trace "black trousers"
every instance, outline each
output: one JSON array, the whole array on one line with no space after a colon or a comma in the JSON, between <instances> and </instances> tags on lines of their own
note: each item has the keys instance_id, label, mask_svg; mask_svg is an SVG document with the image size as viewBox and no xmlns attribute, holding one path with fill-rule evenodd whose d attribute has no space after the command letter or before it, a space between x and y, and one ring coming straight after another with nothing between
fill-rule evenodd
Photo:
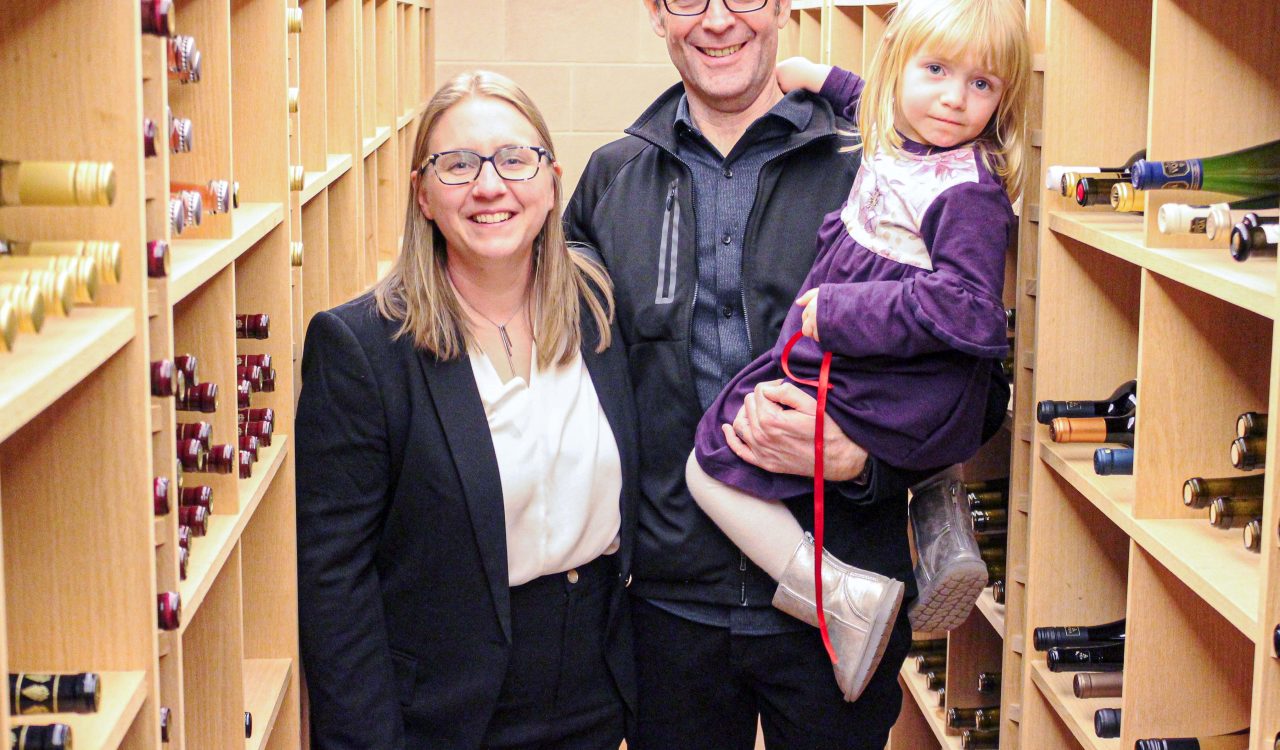
<instances>
[{"instance_id":1,"label":"black trousers","mask_svg":"<svg viewBox=\"0 0 1280 750\"><path fill-rule=\"evenodd\" d=\"M602 557L573 571L545 576L511 589L513 647L507 674L483 744L486 750L618 750L624 734L624 704L604 659L610 594L616 587L616 567L612 557Z\"/></svg>"},{"instance_id":2,"label":"black trousers","mask_svg":"<svg viewBox=\"0 0 1280 750\"><path fill-rule=\"evenodd\" d=\"M629 742L630 750L753 750L758 716L768 750L883 750L901 707L901 690L896 679L910 644L911 634L903 606L885 655L864 694L854 703L844 702L817 628L773 636L733 636L728 629L702 625L671 614L633 596L632 605L639 688L637 730Z\"/></svg>"}]
</instances>

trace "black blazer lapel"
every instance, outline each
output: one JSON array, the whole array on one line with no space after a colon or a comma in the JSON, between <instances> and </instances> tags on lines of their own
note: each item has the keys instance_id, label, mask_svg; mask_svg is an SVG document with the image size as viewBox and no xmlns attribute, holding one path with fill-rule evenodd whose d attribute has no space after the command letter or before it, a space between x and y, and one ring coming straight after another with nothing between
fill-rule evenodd
<instances>
[{"instance_id":1,"label":"black blazer lapel","mask_svg":"<svg viewBox=\"0 0 1280 750\"><path fill-rule=\"evenodd\" d=\"M512 639L505 519L500 473L487 420L468 357L445 362L437 361L433 355L419 351L418 355L426 384L434 402L463 490L488 581L495 609L508 644Z\"/></svg>"}]
</instances>

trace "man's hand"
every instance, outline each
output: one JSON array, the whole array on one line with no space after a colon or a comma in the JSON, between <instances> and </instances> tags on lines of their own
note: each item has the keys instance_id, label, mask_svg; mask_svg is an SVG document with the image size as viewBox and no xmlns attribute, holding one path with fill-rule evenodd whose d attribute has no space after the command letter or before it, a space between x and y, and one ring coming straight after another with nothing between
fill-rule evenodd
<instances>
[{"instance_id":1,"label":"man's hand","mask_svg":"<svg viewBox=\"0 0 1280 750\"><path fill-rule=\"evenodd\" d=\"M802 315L802 334L816 341L820 341L818 329L818 298L819 288L812 288L804 293L796 300L795 304L804 308Z\"/></svg>"},{"instance_id":2,"label":"man's hand","mask_svg":"<svg viewBox=\"0 0 1280 750\"><path fill-rule=\"evenodd\" d=\"M818 94L831 70L831 66L817 63L803 57L793 57L776 64L776 76L779 86L784 94L796 89L804 89Z\"/></svg>"},{"instance_id":3,"label":"man's hand","mask_svg":"<svg viewBox=\"0 0 1280 750\"><path fill-rule=\"evenodd\" d=\"M746 396L743 406L731 425L722 425L722 430L732 451L745 461L773 473L813 476L816 400L793 384L780 381L759 383L753 392ZM868 460L867 452L851 441L830 417L824 415L824 473L826 481L846 481L858 476Z\"/></svg>"}]
</instances>

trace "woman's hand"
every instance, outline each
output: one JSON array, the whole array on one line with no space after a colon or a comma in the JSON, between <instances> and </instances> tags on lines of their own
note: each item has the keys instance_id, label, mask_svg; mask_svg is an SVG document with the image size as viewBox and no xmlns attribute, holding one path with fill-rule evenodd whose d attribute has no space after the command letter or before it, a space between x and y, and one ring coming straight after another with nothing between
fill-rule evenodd
<instances>
[{"instance_id":1,"label":"woman's hand","mask_svg":"<svg viewBox=\"0 0 1280 750\"><path fill-rule=\"evenodd\" d=\"M804 293L796 300L795 304L804 308L802 315L802 327L801 332L815 341L820 341L818 329L818 296L819 288L812 288Z\"/></svg>"},{"instance_id":2,"label":"woman's hand","mask_svg":"<svg viewBox=\"0 0 1280 750\"><path fill-rule=\"evenodd\" d=\"M797 89L804 89L814 93L818 93L831 70L831 66L813 62L803 57L791 57L777 64L776 69L776 75L779 86L784 94Z\"/></svg>"},{"instance_id":3,"label":"woman's hand","mask_svg":"<svg viewBox=\"0 0 1280 750\"><path fill-rule=\"evenodd\" d=\"M770 472L808 476L813 476L816 400L793 384L778 380L758 384L753 392L747 395L732 425L721 425L730 449L741 459ZM828 415L824 415L824 478L828 481L846 481L858 476L868 460L867 452L851 441Z\"/></svg>"}]
</instances>

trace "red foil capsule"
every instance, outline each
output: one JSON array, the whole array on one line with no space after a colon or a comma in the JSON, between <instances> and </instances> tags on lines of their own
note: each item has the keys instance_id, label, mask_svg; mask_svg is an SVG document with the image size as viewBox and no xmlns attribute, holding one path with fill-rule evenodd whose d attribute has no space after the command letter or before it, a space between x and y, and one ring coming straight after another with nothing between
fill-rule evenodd
<instances>
[{"instance_id":1,"label":"red foil capsule","mask_svg":"<svg viewBox=\"0 0 1280 750\"><path fill-rule=\"evenodd\" d=\"M239 436L239 447L242 452L247 452L251 455L252 461L256 462L259 457L259 450L260 442L255 436Z\"/></svg>"},{"instance_id":2,"label":"red foil capsule","mask_svg":"<svg viewBox=\"0 0 1280 750\"><path fill-rule=\"evenodd\" d=\"M160 732L161 740L164 744L169 742L169 731L171 711L166 705L159 708L160 722Z\"/></svg>"},{"instance_id":3,"label":"red foil capsule","mask_svg":"<svg viewBox=\"0 0 1280 750\"><path fill-rule=\"evenodd\" d=\"M252 402L251 398L253 391L253 387L249 380L239 380L237 384L237 403L239 409L245 409L249 408Z\"/></svg>"},{"instance_id":4,"label":"red foil capsule","mask_svg":"<svg viewBox=\"0 0 1280 750\"><path fill-rule=\"evenodd\" d=\"M208 530L208 519L209 513L206 508L196 505L189 505L187 506L181 506L178 511L180 523L185 526L190 528L192 534L196 537L201 537L206 535Z\"/></svg>"},{"instance_id":5,"label":"red foil capsule","mask_svg":"<svg viewBox=\"0 0 1280 750\"><path fill-rule=\"evenodd\" d=\"M179 504L182 506L193 506L211 509L212 491L210 486L199 486L184 488L179 495Z\"/></svg>"},{"instance_id":6,"label":"red foil capsule","mask_svg":"<svg viewBox=\"0 0 1280 750\"><path fill-rule=\"evenodd\" d=\"M153 513L158 516L163 516L169 513L170 509L170 494L171 484L169 478L161 476L153 478Z\"/></svg>"},{"instance_id":7,"label":"red foil capsule","mask_svg":"<svg viewBox=\"0 0 1280 750\"><path fill-rule=\"evenodd\" d=\"M257 438L260 447L267 447L271 445L271 439L273 431L273 424L269 422L244 422L239 425L239 436L252 436Z\"/></svg>"},{"instance_id":8,"label":"red foil capsule","mask_svg":"<svg viewBox=\"0 0 1280 750\"><path fill-rule=\"evenodd\" d=\"M144 153L144 157L148 158L157 156L156 140L157 130L155 123L149 118L143 118L142 130Z\"/></svg>"},{"instance_id":9,"label":"red foil capsule","mask_svg":"<svg viewBox=\"0 0 1280 750\"><path fill-rule=\"evenodd\" d=\"M197 369L197 359L195 355L187 354L182 354L174 357L174 363L177 368L183 371L186 378L188 387L193 387L199 384Z\"/></svg>"},{"instance_id":10,"label":"red foil capsule","mask_svg":"<svg viewBox=\"0 0 1280 750\"><path fill-rule=\"evenodd\" d=\"M184 549L189 549L192 535L190 528L184 525L179 525L178 530L178 547Z\"/></svg>"},{"instance_id":11,"label":"red foil capsule","mask_svg":"<svg viewBox=\"0 0 1280 750\"><path fill-rule=\"evenodd\" d=\"M189 553L188 549L180 547L178 551L178 557L180 580L186 580L189 560Z\"/></svg>"},{"instance_id":12,"label":"red foil capsule","mask_svg":"<svg viewBox=\"0 0 1280 750\"><path fill-rule=\"evenodd\" d=\"M246 339L267 339L269 335L269 314L237 314L236 319L236 332L237 338Z\"/></svg>"},{"instance_id":13,"label":"red foil capsule","mask_svg":"<svg viewBox=\"0 0 1280 750\"><path fill-rule=\"evenodd\" d=\"M177 457L185 471L202 472L207 471L207 455L205 447L197 440L191 439L177 439Z\"/></svg>"},{"instance_id":14,"label":"red foil capsule","mask_svg":"<svg viewBox=\"0 0 1280 750\"><path fill-rule=\"evenodd\" d=\"M176 630L181 624L181 601L179 593L171 591L159 593L157 597L158 607L158 627L163 630Z\"/></svg>"},{"instance_id":15,"label":"red foil capsule","mask_svg":"<svg viewBox=\"0 0 1280 750\"><path fill-rule=\"evenodd\" d=\"M274 410L268 406L263 408L239 409L239 423L261 421L274 423Z\"/></svg>"},{"instance_id":16,"label":"red foil capsule","mask_svg":"<svg viewBox=\"0 0 1280 750\"><path fill-rule=\"evenodd\" d=\"M276 371L274 367L265 367L263 373L263 378L262 391L265 392L270 393L275 391Z\"/></svg>"},{"instance_id":17,"label":"red foil capsule","mask_svg":"<svg viewBox=\"0 0 1280 750\"><path fill-rule=\"evenodd\" d=\"M167 37L173 36L176 32L176 18L172 0L141 0L141 29L143 33Z\"/></svg>"},{"instance_id":18,"label":"red foil capsule","mask_svg":"<svg viewBox=\"0 0 1280 750\"><path fill-rule=\"evenodd\" d=\"M237 368L237 377L242 381L248 382L252 392L259 392L263 390L264 371L261 367L254 365L239 365ZM247 405L243 408L248 408Z\"/></svg>"},{"instance_id":19,"label":"red foil capsule","mask_svg":"<svg viewBox=\"0 0 1280 750\"><path fill-rule=\"evenodd\" d=\"M151 362L151 395L157 397L171 397L175 395L174 380L176 369L172 361L164 359Z\"/></svg>"},{"instance_id":20,"label":"red foil capsule","mask_svg":"<svg viewBox=\"0 0 1280 750\"><path fill-rule=\"evenodd\" d=\"M147 273L149 278L164 278L168 276L170 265L169 243L160 239L147 242L146 249Z\"/></svg>"},{"instance_id":21,"label":"red foil capsule","mask_svg":"<svg viewBox=\"0 0 1280 750\"><path fill-rule=\"evenodd\" d=\"M210 422L196 422L194 423L178 423L176 429L176 435L178 439L197 440L205 450L208 450L211 444L212 426Z\"/></svg>"},{"instance_id":22,"label":"red foil capsule","mask_svg":"<svg viewBox=\"0 0 1280 750\"><path fill-rule=\"evenodd\" d=\"M187 411L197 411L203 413L214 413L217 409L217 385L213 383L201 383L187 389L186 398L179 403L177 409Z\"/></svg>"},{"instance_id":23,"label":"red foil capsule","mask_svg":"<svg viewBox=\"0 0 1280 750\"><path fill-rule=\"evenodd\" d=\"M268 353L263 353L259 354L254 354L236 355L237 366L257 366L263 368L270 368L272 365L272 355Z\"/></svg>"},{"instance_id":24,"label":"red foil capsule","mask_svg":"<svg viewBox=\"0 0 1280 750\"><path fill-rule=\"evenodd\" d=\"M213 473L228 474L234 470L237 461L235 448L229 444L219 444L211 446L206 464L208 471Z\"/></svg>"},{"instance_id":25,"label":"red foil capsule","mask_svg":"<svg viewBox=\"0 0 1280 750\"><path fill-rule=\"evenodd\" d=\"M247 450L238 451L239 478L243 479L247 479L251 478L254 459L253 455Z\"/></svg>"}]
</instances>

